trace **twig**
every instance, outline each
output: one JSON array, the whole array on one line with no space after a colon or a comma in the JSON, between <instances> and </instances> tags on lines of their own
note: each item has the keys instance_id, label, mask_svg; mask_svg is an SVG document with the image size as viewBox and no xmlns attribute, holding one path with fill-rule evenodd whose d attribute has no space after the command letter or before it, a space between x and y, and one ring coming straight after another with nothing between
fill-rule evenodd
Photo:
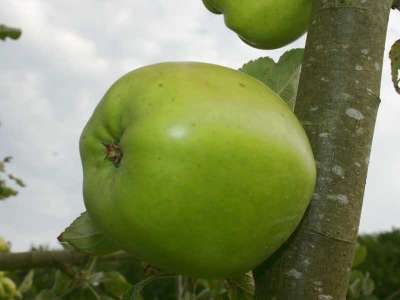
<instances>
[{"instance_id":1,"label":"twig","mask_svg":"<svg viewBox=\"0 0 400 300\"><path fill-rule=\"evenodd\" d=\"M53 251L37 251L14 253L0 253L0 270L4 271L9 270L26 269L51 267L62 268L66 265L81 265L87 263L92 256L70 251L57 250ZM109 261L125 259L133 260L133 257L123 252L119 252L114 254L99 257L100 260L105 261Z\"/></svg>"}]
</instances>

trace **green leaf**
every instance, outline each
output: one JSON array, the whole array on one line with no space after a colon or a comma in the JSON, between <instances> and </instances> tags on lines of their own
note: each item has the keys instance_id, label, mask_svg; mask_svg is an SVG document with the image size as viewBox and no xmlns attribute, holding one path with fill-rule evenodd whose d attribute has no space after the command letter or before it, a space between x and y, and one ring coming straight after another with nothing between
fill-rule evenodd
<instances>
[{"instance_id":1,"label":"green leaf","mask_svg":"<svg viewBox=\"0 0 400 300\"><path fill-rule=\"evenodd\" d=\"M374 282L370 277L369 273L366 273L363 281L362 286L363 295L368 296L372 294L375 288L375 286Z\"/></svg>"},{"instance_id":2,"label":"green leaf","mask_svg":"<svg viewBox=\"0 0 400 300\"><path fill-rule=\"evenodd\" d=\"M36 300L62 300L61 298L56 295L53 291L49 290L43 290L33 299Z\"/></svg>"},{"instance_id":3,"label":"green leaf","mask_svg":"<svg viewBox=\"0 0 400 300\"><path fill-rule=\"evenodd\" d=\"M113 297L120 299L127 291L131 289L132 285L128 283L124 276L121 274L117 272L106 272L101 280L101 284L106 293Z\"/></svg>"},{"instance_id":4,"label":"green leaf","mask_svg":"<svg viewBox=\"0 0 400 300\"><path fill-rule=\"evenodd\" d=\"M5 185L7 184L4 181L0 180L0 201L9 197L17 195L17 191Z\"/></svg>"},{"instance_id":5,"label":"green leaf","mask_svg":"<svg viewBox=\"0 0 400 300\"><path fill-rule=\"evenodd\" d=\"M389 55L391 60L392 78L393 83L396 91L400 94L400 40L399 40L394 43L392 47Z\"/></svg>"},{"instance_id":6,"label":"green leaf","mask_svg":"<svg viewBox=\"0 0 400 300\"><path fill-rule=\"evenodd\" d=\"M151 275L137 283L130 289L127 291L123 297L123 300L145 300L142 296L142 292L144 288L155 281L162 279L174 277L178 276L177 275L167 274L160 274L158 275Z\"/></svg>"},{"instance_id":7,"label":"green leaf","mask_svg":"<svg viewBox=\"0 0 400 300\"><path fill-rule=\"evenodd\" d=\"M20 29L16 28L9 27L5 25L1 24L0 25L0 40L5 40L6 38L10 38L15 40L19 38L21 36L22 32Z\"/></svg>"},{"instance_id":8,"label":"green leaf","mask_svg":"<svg viewBox=\"0 0 400 300\"><path fill-rule=\"evenodd\" d=\"M350 281L348 289L348 299L356 299L360 297L362 290L361 292L362 286L361 288L363 278L364 276L362 272L358 271L352 271L350 277Z\"/></svg>"},{"instance_id":9,"label":"green leaf","mask_svg":"<svg viewBox=\"0 0 400 300\"><path fill-rule=\"evenodd\" d=\"M89 216L87 212L84 212L68 227L66 229L58 238L61 243L66 245L71 246L77 251L93 255L103 255L113 253L119 250L121 250L93 223Z\"/></svg>"},{"instance_id":10,"label":"green leaf","mask_svg":"<svg viewBox=\"0 0 400 300\"><path fill-rule=\"evenodd\" d=\"M25 183L19 178L12 174L10 174L8 175L9 179L13 180L18 186L22 187L26 187Z\"/></svg>"},{"instance_id":11,"label":"green leaf","mask_svg":"<svg viewBox=\"0 0 400 300\"><path fill-rule=\"evenodd\" d=\"M255 288L255 284L252 272L251 271L249 272L244 274L240 276L235 278L231 278L227 279L229 299L232 300L253 300L254 298Z\"/></svg>"},{"instance_id":12,"label":"green leaf","mask_svg":"<svg viewBox=\"0 0 400 300\"><path fill-rule=\"evenodd\" d=\"M94 288L90 286L86 286L75 290L69 294L68 293L68 297L62 297L70 300L100 300L101 298L99 294Z\"/></svg>"},{"instance_id":13,"label":"green leaf","mask_svg":"<svg viewBox=\"0 0 400 300\"><path fill-rule=\"evenodd\" d=\"M276 64L271 58L267 57L260 58L254 61L251 61L243 66L240 70L241 71L256 78L261 81L269 87L283 99L293 110L297 93L300 74L304 53L304 49L292 49L282 55L278 62Z\"/></svg>"},{"instance_id":14,"label":"green leaf","mask_svg":"<svg viewBox=\"0 0 400 300\"><path fill-rule=\"evenodd\" d=\"M352 267L354 268L358 266L366 259L367 253L367 249L366 247L362 245L357 242L356 246L355 255L353 261Z\"/></svg>"},{"instance_id":15,"label":"green leaf","mask_svg":"<svg viewBox=\"0 0 400 300\"><path fill-rule=\"evenodd\" d=\"M18 290L21 294L25 293L31 289L33 282L34 274L34 270L30 270L26 276L24 278L21 284L19 285Z\"/></svg>"},{"instance_id":16,"label":"green leaf","mask_svg":"<svg viewBox=\"0 0 400 300\"><path fill-rule=\"evenodd\" d=\"M57 270L55 274L55 278L54 283L52 289L53 292L58 295L61 295L65 293L71 285L72 281L72 279L59 270Z\"/></svg>"}]
</instances>

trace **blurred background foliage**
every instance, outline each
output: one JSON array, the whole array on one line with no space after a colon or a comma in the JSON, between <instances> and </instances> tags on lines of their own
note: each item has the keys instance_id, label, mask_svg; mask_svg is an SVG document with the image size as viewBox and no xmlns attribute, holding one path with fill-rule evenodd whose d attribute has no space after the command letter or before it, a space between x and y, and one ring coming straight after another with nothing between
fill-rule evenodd
<instances>
[{"instance_id":1,"label":"blurred background foliage","mask_svg":"<svg viewBox=\"0 0 400 300\"><path fill-rule=\"evenodd\" d=\"M60 300L99 299L103 300L120 299L129 299L133 287L150 276L141 262L132 260L122 260L104 261L100 259L92 258L85 266L77 266L65 265L58 268L48 268L0 273L0 286L6 277L6 283L9 293L7 297L1 297L1 287L0 290L0 300L26 299L43 300ZM393 229L392 231L374 234L367 234L359 236L357 248L352 270L347 299L372 300L400 300L400 229ZM141 300L195 300L199 299L214 300L229 300L226 284L222 281L217 280L213 281L177 276L151 280L142 290ZM3 252L10 251L10 246L3 238L0 242L3 246ZM32 251L50 250L46 247L32 247Z\"/></svg>"}]
</instances>

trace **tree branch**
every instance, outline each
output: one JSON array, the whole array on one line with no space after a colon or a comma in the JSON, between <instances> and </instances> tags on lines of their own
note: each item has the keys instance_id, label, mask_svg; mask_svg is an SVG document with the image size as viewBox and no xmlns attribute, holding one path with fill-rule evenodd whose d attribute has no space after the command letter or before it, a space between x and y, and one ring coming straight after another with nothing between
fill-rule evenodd
<instances>
[{"instance_id":1,"label":"tree branch","mask_svg":"<svg viewBox=\"0 0 400 300\"><path fill-rule=\"evenodd\" d=\"M345 299L358 229L371 145L378 106L383 57L389 13L393 0L368 1L356 0L348 1L326 0L314 0L313 20L308 33L306 48L295 111L304 126L312 145L317 164L318 174L315 192L307 212L298 229L288 242L271 258L255 271L257 288L256 299L319 299L328 300Z\"/></svg>"},{"instance_id":2,"label":"tree branch","mask_svg":"<svg viewBox=\"0 0 400 300\"><path fill-rule=\"evenodd\" d=\"M91 256L70 251L57 250L55 251L38 251L14 253L0 253L0 270L5 271L9 270L26 269L38 268L57 267L64 265L82 265L86 263ZM134 259L126 253L117 253L100 257L101 261L109 261L125 259Z\"/></svg>"}]
</instances>

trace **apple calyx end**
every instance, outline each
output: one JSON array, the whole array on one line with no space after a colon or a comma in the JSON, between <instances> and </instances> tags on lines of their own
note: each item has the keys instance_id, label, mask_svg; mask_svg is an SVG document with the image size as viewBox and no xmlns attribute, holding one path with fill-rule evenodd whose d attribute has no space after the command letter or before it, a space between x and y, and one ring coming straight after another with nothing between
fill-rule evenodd
<instances>
[{"instance_id":1,"label":"apple calyx end","mask_svg":"<svg viewBox=\"0 0 400 300\"><path fill-rule=\"evenodd\" d=\"M106 144L104 145L106 149L105 151L106 153L106 159L110 161L114 164L115 167L118 167L122 159L123 155L122 149L121 149L120 145L119 145L115 143L110 143L112 144Z\"/></svg>"}]
</instances>

